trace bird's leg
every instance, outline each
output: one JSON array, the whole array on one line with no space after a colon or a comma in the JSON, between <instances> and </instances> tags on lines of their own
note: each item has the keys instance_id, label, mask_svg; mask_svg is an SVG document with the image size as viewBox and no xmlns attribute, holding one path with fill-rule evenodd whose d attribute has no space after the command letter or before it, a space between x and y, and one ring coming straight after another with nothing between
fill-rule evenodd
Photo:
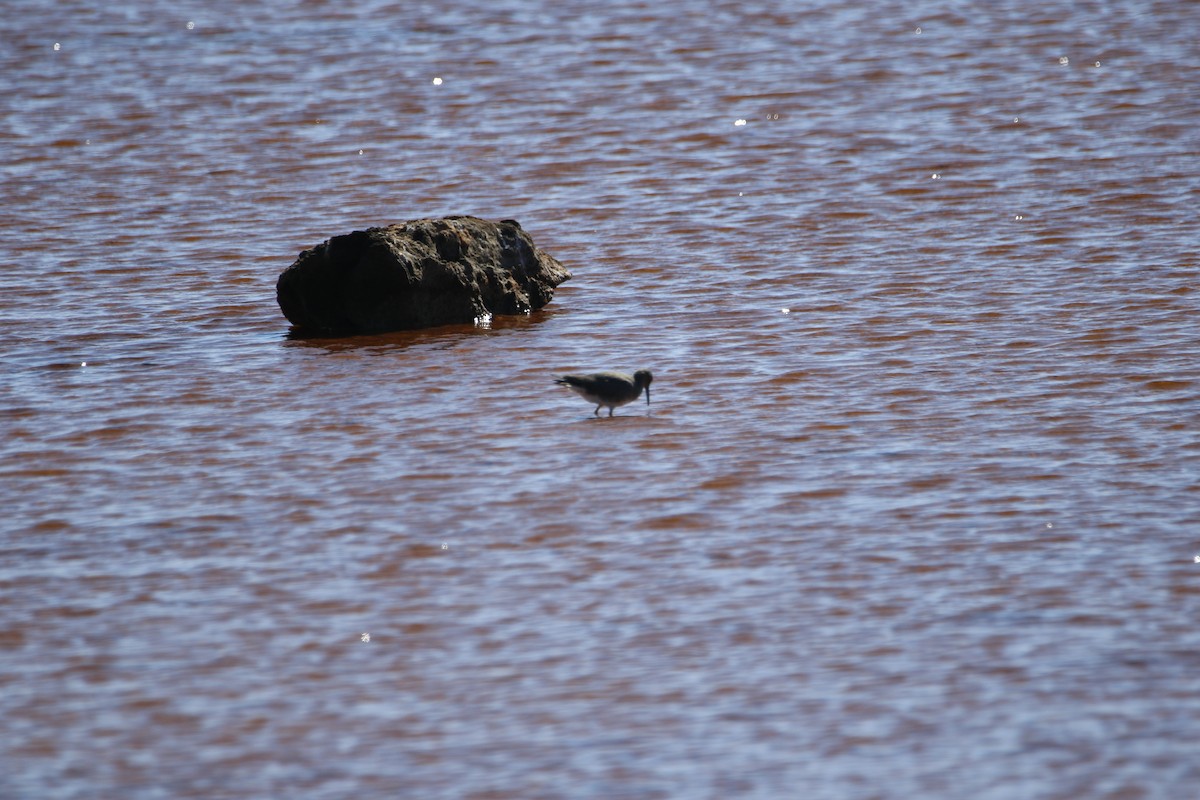
<instances>
[{"instance_id":1,"label":"bird's leg","mask_svg":"<svg viewBox=\"0 0 1200 800\"><path fill-rule=\"evenodd\" d=\"M609 410L608 416L611 417L613 416L614 407L610 407Z\"/></svg>"},{"instance_id":2,"label":"bird's leg","mask_svg":"<svg viewBox=\"0 0 1200 800\"><path fill-rule=\"evenodd\" d=\"M602 406L604 404L599 404L594 411L594 416L599 417L599 410Z\"/></svg>"}]
</instances>

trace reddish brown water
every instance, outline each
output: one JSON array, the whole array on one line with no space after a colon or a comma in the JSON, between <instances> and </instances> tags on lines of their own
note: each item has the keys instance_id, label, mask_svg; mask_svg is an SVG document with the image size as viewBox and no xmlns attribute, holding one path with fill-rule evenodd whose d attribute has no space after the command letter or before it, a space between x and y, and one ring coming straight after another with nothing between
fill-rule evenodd
<instances>
[{"instance_id":1,"label":"reddish brown water","mask_svg":"<svg viewBox=\"0 0 1200 800\"><path fill-rule=\"evenodd\" d=\"M1191 2L670 2L264 2L59 4L8 2L0 36L0 217L4 278L0 312L0 796L7 798L1187 798L1200 786L1200 325L1197 313L1200 237L1200 16ZM516 219L576 274L545 311L488 326L333 340L292 340L274 302L274 280L300 250L359 227L453 213ZM653 403L623 407L611 421L551 381L562 371L653 369Z\"/></svg>"}]
</instances>

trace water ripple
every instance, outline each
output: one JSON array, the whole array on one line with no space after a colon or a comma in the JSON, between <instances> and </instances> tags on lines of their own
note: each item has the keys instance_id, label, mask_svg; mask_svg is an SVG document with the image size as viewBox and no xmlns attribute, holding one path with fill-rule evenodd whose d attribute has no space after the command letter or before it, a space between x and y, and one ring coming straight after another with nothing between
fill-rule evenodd
<instances>
[{"instance_id":1,"label":"water ripple","mask_svg":"<svg viewBox=\"0 0 1200 800\"><path fill-rule=\"evenodd\" d=\"M18 0L0 48L0 211L8 278L0 311L0 462L3 683L0 795L19 797L349 796L836 797L1180 796L1195 783L1195 576L1200 406L1197 327L1195 27L1175 4L951 3L931 14L891 0L854 5L489 3L213 4L183 15L156 2L43 10ZM475 326L336 339L291 338L274 302L274 280L302 249L349 229L453 212L517 220L576 275L543 311ZM653 368L654 398L604 419L552 382L563 371Z\"/></svg>"}]
</instances>

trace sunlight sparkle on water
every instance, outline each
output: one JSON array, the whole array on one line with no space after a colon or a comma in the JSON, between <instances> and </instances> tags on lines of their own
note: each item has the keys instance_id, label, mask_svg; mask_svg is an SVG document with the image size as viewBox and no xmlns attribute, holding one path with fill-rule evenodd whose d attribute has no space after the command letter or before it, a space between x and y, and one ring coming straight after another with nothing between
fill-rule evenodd
<instances>
[{"instance_id":1,"label":"sunlight sparkle on water","mask_svg":"<svg viewBox=\"0 0 1200 800\"><path fill-rule=\"evenodd\" d=\"M738 119L733 122L734 126L745 126L747 123L745 119Z\"/></svg>"},{"instance_id":2,"label":"sunlight sparkle on water","mask_svg":"<svg viewBox=\"0 0 1200 800\"><path fill-rule=\"evenodd\" d=\"M433 85L438 86L442 85L443 81L442 77L434 77L432 80Z\"/></svg>"}]
</instances>

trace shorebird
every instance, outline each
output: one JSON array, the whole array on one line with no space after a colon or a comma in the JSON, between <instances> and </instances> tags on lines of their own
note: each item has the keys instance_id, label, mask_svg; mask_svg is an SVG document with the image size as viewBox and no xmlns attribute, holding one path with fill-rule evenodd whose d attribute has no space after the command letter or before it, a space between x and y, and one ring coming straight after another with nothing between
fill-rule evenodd
<instances>
[{"instance_id":1,"label":"shorebird","mask_svg":"<svg viewBox=\"0 0 1200 800\"><path fill-rule=\"evenodd\" d=\"M564 375L554 381L572 390L588 401L597 404L594 414L598 418L600 407L608 406L610 418L615 408L637 400L644 388L648 405L650 401L650 385L653 378L649 370L639 370L631 376L625 373L608 371L584 375Z\"/></svg>"}]
</instances>

